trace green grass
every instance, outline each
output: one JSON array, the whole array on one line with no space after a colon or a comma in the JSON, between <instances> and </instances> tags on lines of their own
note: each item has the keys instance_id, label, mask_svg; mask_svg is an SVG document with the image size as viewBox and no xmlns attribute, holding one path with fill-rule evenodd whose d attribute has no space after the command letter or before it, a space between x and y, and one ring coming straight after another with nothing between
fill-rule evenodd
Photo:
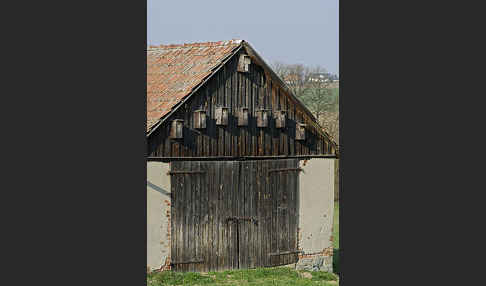
<instances>
[{"instance_id":1,"label":"green grass","mask_svg":"<svg viewBox=\"0 0 486 286\"><path fill-rule=\"evenodd\" d=\"M148 274L147 279L147 286L176 285L290 285L295 285L299 286L310 285L338 285L338 276L334 274L320 271L313 272L305 271L298 271L288 267L277 267L273 268L262 268L243 270L235 270L219 272L199 273L183 273L168 271Z\"/></svg>"},{"instance_id":2,"label":"green grass","mask_svg":"<svg viewBox=\"0 0 486 286\"><path fill-rule=\"evenodd\" d=\"M339 275L339 202L334 202L333 242L334 246L333 267L335 274L321 271L312 272L306 271L298 271L288 267L265 268L261 268L245 270L233 270L220 272L198 273L189 272L183 273L167 271L156 273L149 273L147 276L147 286L178 285L269 285L294 285L298 286L313 285L339 285L337 273Z\"/></svg>"},{"instance_id":3,"label":"green grass","mask_svg":"<svg viewBox=\"0 0 486 286\"><path fill-rule=\"evenodd\" d=\"M334 213L333 240L333 244L334 249L333 256L333 272L339 274L339 201L336 202L334 202Z\"/></svg>"}]
</instances>

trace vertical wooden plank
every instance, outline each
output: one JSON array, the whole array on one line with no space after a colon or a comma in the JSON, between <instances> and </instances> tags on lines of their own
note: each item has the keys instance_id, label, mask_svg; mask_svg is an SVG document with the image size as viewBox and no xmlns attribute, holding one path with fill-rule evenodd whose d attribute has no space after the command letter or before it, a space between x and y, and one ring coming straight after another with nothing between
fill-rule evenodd
<instances>
[{"instance_id":1,"label":"vertical wooden plank","mask_svg":"<svg viewBox=\"0 0 486 286\"><path fill-rule=\"evenodd\" d=\"M208 124L210 121L210 110L208 104L207 92L208 88L206 83L206 85L201 92L202 99L201 108L206 111L206 129L202 130L201 135L202 152L202 156L209 156L208 149L207 151L208 141L208 128L209 128Z\"/></svg>"},{"instance_id":2,"label":"vertical wooden plank","mask_svg":"<svg viewBox=\"0 0 486 286\"><path fill-rule=\"evenodd\" d=\"M215 117L215 110L218 103L217 96L217 91L216 87L217 81L216 77L213 77L209 82L208 88L209 88L210 99L211 105L211 121L210 119L211 125L211 131L210 135L211 141L211 156L217 156L218 152L218 127L216 126Z\"/></svg>"},{"instance_id":3,"label":"vertical wooden plank","mask_svg":"<svg viewBox=\"0 0 486 286\"><path fill-rule=\"evenodd\" d=\"M267 253L272 253L274 245L274 241L275 241L273 236L274 232L273 227L274 211L273 204L274 196L273 191L275 187L274 177L271 173L267 173L267 199L266 203L267 207L266 209L267 213L268 232L267 239L268 237L267 244ZM273 266L273 257L267 255L267 266ZM269 160L267 165L269 171L274 167L274 160Z\"/></svg>"},{"instance_id":4,"label":"vertical wooden plank","mask_svg":"<svg viewBox=\"0 0 486 286\"><path fill-rule=\"evenodd\" d=\"M235 103L234 105L237 111L242 105L241 102L241 98L240 77L240 73L236 72L234 76L235 79L234 84L234 93ZM236 139L236 153L234 153L238 156L242 156L242 138L243 134L242 131L243 127L238 127L236 130L238 135Z\"/></svg>"},{"instance_id":5,"label":"vertical wooden plank","mask_svg":"<svg viewBox=\"0 0 486 286\"><path fill-rule=\"evenodd\" d=\"M243 221L238 224L242 231L242 245L240 249L242 257L242 265L240 265L240 268L247 269L249 266L249 244L248 223ZM243 216L246 217L250 215L249 210L249 190L250 192L249 186L250 182L249 173L250 165L249 167L249 162L244 162L243 176L244 180L244 191L243 196L244 200L243 207Z\"/></svg>"},{"instance_id":6,"label":"vertical wooden plank","mask_svg":"<svg viewBox=\"0 0 486 286\"><path fill-rule=\"evenodd\" d=\"M215 214L216 210L215 189L215 174L216 162L208 162L208 168L209 172L208 173L209 187L208 191L209 211L208 233L209 238L208 251L208 262L210 271L215 271L215 258L217 238L216 233L217 229L216 228L216 219Z\"/></svg>"},{"instance_id":7,"label":"vertical wooden plank","mask_svg":"<svg viewBox=\"0 0 486 286\"><path fill-rule=\"evenodd\" d=\"M252 190L253 186L252 167L252 161L247 161L247 170L246 174L247 178L247 187L245 193L245 217L252 217ZM247 268L252 268L252 263L251 242L251 222L246 220L242 222L245 227L246 231L245 235L246 249L245 247L246 255L246 260Z\"/></svg>"},{"instance_id":8,"label":"vertical wooden plank","mask_svg":"<svg viewBox=\"0 0 486 286\"><path fill-rule=\"evenodd\" d=\"M240 184L239 177L240 179L241 161L236 161L238 162L234 162L233 169L232 177L232 181L235 187L233 199L233 203L232 214L234 216L239 216L239 208L240 210L239 197L242 187ZM239 231L237 223L233 221L232 225L234 238L233 239L234 246L233 251L233 268L238 270L239 266Z\"/></svg>"},{"instance_id":9,"label":"vertical wooden plank","mask_svg":"<svg viewBox=\"0 0 486 286\"><path fill-rule=\"evenodd\" d=\"M244 161L238 161L235 178L235 181L238 186L238 192L236 193L235 200L237 207L233 212L237 217L242 216L243 211L242 210L242 206L243 198L242 194L244 189L242 173L244 166L243 167ZM232 224L235 226L236 244L236 248L235 253L237 254L235 258L235 267L236 269L240 268L241 262L241 250L240 246L241 242L241 230L237 221Z\"/></svg>"},{"instance_id":10,"label":"vertical wooden plank","mask_svg":"<svg viewBox=\"0 0 486 286\"><path fill-rule=\"evenodd\" d=\"M218 162L218 175L219 179L218 192L218 270L224 270L224 258L225 240L224 213L225 209L224 204L224 176L225 162Z\"/></svg>"},{"instance_id":11,"label":"vertical wooden plank","mask_svg":"<svg viewBox=\"0 0 486 286\"><path fill-rule=\"evenodd\" d=\"M261 166L259 175L260 181L260 186L259 193L260 191L259 202L259 220L260 242L260 255L261 261L260 266L263 267L266 265L266 255L267 257L266 248L266 232L268 228L267 226L265 206L266 188L266 183L267 179L266 172L266 168L267 160L263 160L260 162L260 166Z\"/></svg>"},{"instance_id":12,"label":"vertical wooden plank","mask_svg":"<svg viewBox=\"0 0 486 286\"><path fill-rule=\"evenodd\" d=\"M274 127L272 131L272 145L273 143L272 149L273 153L271 153L275 156L278 155L280 144L280 140L279 136L280 130ZM274 104L272 107L272 113L277 110L279 109L280 99L280 87L275 90L274 100Z\"/></svg>"},{"instance_id":13,"label":"vertical wooden plank","mask_svg":"<svg viewBox=\"0 0 486 286\"><path fill-rule=\"evenodd\" d=\"M195 241L195 259L201 259L202 257L201 251L202 247L202 241L201 218L201 209L202 199L201 195L202 191L201 192L202 186L201 187L202 179L203 174L196 174L194 178L194 192L195 192L194 196L195 214L194 224L195 231L194 229ZM193 162L193 168L197 171L201 171L200 162ZM202 264L194 264L194 271L198 271L198 272L202 271Z\"/></svg>"},{"instance_id":14,"label":"vertical wooden plank","mask_svg":"<svg viewBox=\"0 0 486 286\"><path fill-rule=\"evenodd\" d=\"M278 172L272 172L271 174L273 182L272 189L272 252L278 251L279 247L278 242L279 244L278 235L279 231L278 230L278 215L279 215L277 207L278 207L278 193L279 187ZM279 169L279 160L272 160L272 169ZM279 256L273 256L273 261L272 265L278 265L279 261Z\"/></svg>"},{"instance_id":15,"label":"vertical wooden plank","mask_svg":"<svg viewBox=\"0 0 486 286\"><path fill-rule=\"evenodd\" d=\"M298 214L297 210L298 204L298 191L297 191L299 176L300 178L300 174L301 173L297 172L290 178L292 179L290 185L293 196L293 202L292 206L293 214L291 217L292 218L291 239L291 243L292 249L297 249L298 229ZM299 165L299 160L294 158L293 163L293 167L298 169ZM297 262L298 258L298 254L296 252L294 255L293 253L293 258L292 263L293 263Z\"/></svg>"},{"instance_id":16,"label":"vertical wooden plank","mask_svg":"<svg viewBox=\"0 0 486 286\"><path fill-rule=\"evenodd\" d=\"M285 203L286 211L286 216L285 220L286 226L286 232L284 236L286 241L286 249L289 251L296 249L291 247L290 237L291 235L291 227L290 229L291 224L290 219L291 221L291 212L292 196L290 192L291 191L290 182L290 177L294 176L294 174L298 172L296 171L291 171L286 173L284 186L285 184L286 198L286 205ZM287 165L286 163L287 168L293 168L293 163L292 165L293 160L287 160ZM285 264L289 264L291 255L290 254L285 256Z\"/></svg>"},{"instance_id":17,"label":"vertical wooden plank","mask_svg":"<svg viewBox=\"0 0 486 286\"><path fill-rule=\"evenodd\" d=\"M189 174L189 179L190 183L189 190L190 191L188 204L191 211L191 215L188 220L189 221L188 230L188 244L190 252L189 260L193 260L197 258L196 253L197 239L196 218L197 214L196 209L197 200L196 199L196 181L200 174ZM188 165L190 165L189 170L193 171L197 170L197 162L192 161L188 161ZM193 263L188 264L188 271L194 272L196 269L196 265Z\"/></svg>"},{"instance_id":18,"label":"vertical wooden plank","mask_svg":"<svg viewBox=\"0 0 486 286\"><path fill-rule=\"evenodd\" d=\"M171 175L171 188L174 187L174 192L176 201L173 203L174 213L175 215L174 228L171 233L171 237L173 237L174 251L171 255L172 261L181 261L181 251L182 247L181 245L182 241L181 234L181 230L183 211L180 207L180 203L182 200L183 194L181 185L182 184L180 176ZM171 162L171 170L176 172L179 168L180 162ZM174 265L174 271L179 271L179 265Z\"/></svg>"},{"instance_id":19,"label":"vertical wooden plank","mask_svg":"<svg viewBox=\"0 0 486 286\"><path fill-rule=\"evenodd\" d=\"M207 272L209 271L208 256L208 244L209 240L208 233L208 223L209 219L208 214L208 173L207 162L200 162L200 171L206 172L201 175L200 184L200 207L201 205L200 214L200 229L201 237L200 258L205 262L201 266L200 271Z\"/></svg>"},{"instance_id":20,"label":"vertical wooden plank","mask_svg":"<svg viewBox=\"0 0 486 286\"><path fill-rule=\"evenodd\" d=\"M191 194L190 174L183 174L182 177L183 177L184 195L184 199L183 204L186 204L186 209L183 224L183 233L184 237L183 246L183 261L187 261L191 259L191 251L189 243L189 231L190 233L189 224L189 219L192 215L192 210L190 206ZM182 170L188 170L190 167L190 161L182 161ZM189 267L189 264L182 264L182 271L187 272Z\"/></svg>"},{"instance_id":21,"label":"vertical wooden plank","mask_svg":"<svg viewBox=\"0 0 486 286\"><path fill-rule=\"evenodd\" d=\"M251 161L247 161L245 165L246 165L245 172L245 181L246 183L245 192L244 217L251 217L250 209L251 201L250 191L251 193L251 177L250 175ZM243 221L239 223L244 231L244 253L245 267L247 270L250 266L250 250L249 233L250 229L248 221ZM258 99L255 96L254 99Z\"/></svg>"},{"instance_id":22,"label":"vertical wooden plank","mask_svg":"<svg viewBox=\"0 0 486 286\"><path fill-rule=\"evenodd\" d=\"M206 111L206 129L202 130L200 135L201 139L202 156L209 156L209 153L207 147L209 146L208 139L208 121L210 121L210 110L208 104L207 92L208 88L207 85L206 85L201 92L202 101L201 104L201 108Z\"/></svg>"},{"instance_id":23,"label":"vertical wooden plank","mask_svg":"<svg viewBox=\"0 0 486 286\"><path fill-rule=\"evenodd\" d=\"M247 217L253 217L254 215L253 210L255 177L254 175L255 165L254 166L255 161L248 161L248 178L249 184L248 182L247 203L248 206L247 211ZM254 263L255 257L254 252L253 233L254 235L253 227L254 223L251 221L244 221L244 223L247 227L248 235L248 241L247 239L248 247L248 268L255 268Z\"/></svg>"},{"instance_id":24,"label":"vertical wooden plank","mask_svg":"<svg viewBox=\"0 0 486 286\"><path fill-rule=\"evenodd\" d=\"M224 195L225 214L223 218L226 235L225 239L224 260L225 269L232 269L231 264L231 230L230 225L226 219L231 216L231 195L233 186L231 180L232 176L231 175L232 166L233 162L230 161L225 162L224 181L224 187L225 191Z\"/></svg>"},{"instance_id":25,"label":"vertical wooden plank","mask_svg":"<svg viewBox=\"0 0 486 286\"><path fill-rule=\"evenodd\" d=\"M171 145L171 139L167 137L170 137L166 135L168 135L168 133L167 126L161 126L163 129L165 141L164 146L164 155L170 157L171 155L172 148Z\"/></svg>"},{"instance_id":26,"label":"vertical wooden plank","mask_svg":"<svg viewBox=\"0 0 486 286\"><path fill-rule=\"evenodd\" d=\"M295 121L294 106L294 102L290 102L290 105L288 109L289 115L289 130L288 128L289 136L289 155L295 155Z\"/></svg>"},{"instance_id":27,"label":"vertical wooden plank","mask_svg":"<svg viewBox=\"0 0 486 286\"><path fill-rule=\"evenodd\" d=\"M233 114L236 114L237 109L238 105L237 80L237 73L234 71L235 65L234 63L231 69L231 102L232 106ZM238 127L233 126L232 141L232 150L231 152L232 156L238 156L238 143L240 132Z\"/></svg>"},{"instance_id":28,"label":"vertical wooden plank","mask_svg":"<svg viewBox=\"0 0 486 286\"><path fill-rule=\"evenodd\" d=\"M176 140L171 139L171 146L172 150L171 151L171 155L174 156L174 157L179 156L178 142L174 141Z\"/></svg>"},{"instance_id":29,"label":"vertical wooden plank","mask_svg":"<svg viewBox=\"0 0 486 286\"><path fill-rule=\"evenodd\" d=\"M222 74L222 70L221 70L217 72L217 83L216 88L218 100L217 99L218 105L219 106L224 106L224 94L222 87L224 87L221 76ZM219 125L221 126L217 126L218 135L218 155L220 156L224 156L225 149L224 142L224 138L225 128L227 128L223 125Z\"/></svg>"},{"instance_id":30,"label":"vertical wooden plank","mask_svg":"<svg viewBox=\"0 0 486 286\"><path fill-rule=\"evenodd\" d=\"M221 254L220 256L222 239L221 234L221 202L220 198L221 176L221 162L215 162L215 184L214 188L215 196L215 228L216 226L215 233L216 238L215 257L215 270L219 271L221 266L220 262Z\"/></svg>"},{"instance_id":31,"label":"vertical wooden plank","mask_svg":"<svg viewBox=\"0 0 486 286\"><path fill-rule=\"evenodd\" d=\"M261 217L261 206L262 184L262 166L263 160L257 161L256 175L255 200L255 216L257 220L257 224L254 229L255 229L255 239L254 237L256 263L255 266L258 267L262 267L262 230L261 228L263 221Z\"/></svg>"},{"instance_id":32,"label":"vertical wooden plank","mask_svg":"<svg viewBox=\"0 0 486 286\"><path fill-rule=\"evenodd\" d=\"M178 235L177 226L177 220L179 216L178 209L177 199L178 195L178 185L177 179L174 175L170 177L171 185L171 241L171 251L170 255L171 259L171 262L177 261L178 258L177 253L178 240L177 239ZM174 163L170 163L170 170L173 171L175 170L175 166L174 166L176 162L172 162ZM174 269L175 271L175 266Z\"/></svg>"},{"instance_id":33,"label":"vertical wooden plank","mask_svg":"<svg viewBox=\"0 0 486 286\"><path fill-rule=\"evenodd\" d=\"M177 228L177 260L175 261L180 261L184 259L184 255L183 251L184 245L184 236L183 229L184 219L186 215L185 209L181 208L185 198L184 185L184 181L182 176L178 175L172 175L176 178L177 184L177 193L178 191L177 200L178 198L177 205L177 211L178 213L176 226ZM174 166L174 170L181 170L183 167L181 162L172 162L173 166ZM182 271L181 265L176 265L176 271Z\"/></svg>"},{"instance_id":34,"label":"vertical wooden plank","mask_svg":"<svg viewBox=\"0 0 486 286\"><path fill-rule=\"evenodd\" d=\"M247 107L245 94L244 81L243 75L241 73L237 73L238 83L238 88L239 106L246 107ZM238 128L240 129L240 134L241 138L239 139L240 155L241 156L247 155L246 154L247 144L246 140L247 134L248 126L249 125ZM249 109L249 121L250 123L251 117L251 109Z\"/></svg>"},{"instance_id":35,"label":"vertical wooden plank","mask_svg":"<svg viewBox=\"0 0 486 286\"><path fill-rule=\"evenodd\" d=\"M275 245L274 232L275 234L274 227L274 207L273 203L274 199L274 193L275 185L274 174L268 171L268 183L267 187L268 191L267 210L269 219L268 247L268 253L274 252ZM268 160L268 170L274 169L274 164L275 160ZM274 257L269 255L268 260L268 266L274 266Z\"/></svg>"},{"instance_id":36,"label":"vertical wooden plank","mask_svg":"<svg viewBox=\"0 0 486 286\"><path fill-rule=\"evenodd\" d=\"M282 233L284 232L283 227L283 217L284 211L281 206L283 201L283 191L284 187L282 183L282 179L284 172L277 172L275 173L277 184L276 197L275 202L276 200L276 213L277 217L276 222L277 225L276 230L276 234L277 246L276 250L279 252L283 251L283 245ZM283 168L283 164L286 160L277 160L277 165L276 169ZM281 265L283 256L278 254L276 261L277 259L276 265Z\"/></svg>"},{"instance_id":37,"label":"vertical wooden plank","mask_svg":"<svg viewBox=\"0 0 486 286\"><path fill-rule=\"evenodd\" d=\"M287 146L287 134L286 130L287 128L287 124L280 132L279 130L280 140L280 146L278 155L285 155ZM281 101L281 105L279 109L280 110L286 110L287 97L284 95L282 95Z\"/></svg>"},{"instance_id":38,"label":"vertical wooden plank","mask_svg":"<svg viewBox=\"0 0 486 286\"><path fill-rule=\"evenodd\" d=\"M272 111L269 111L269 123L267 128L265 128L265 136L264 140L265 144L264 149L264 155L272 155L272 138L273 134L274 126ZM271 100L269 100L269 95L271 92L271 86L265 94L264 106L263 107L270 110L272 109Z\"/></svg>"},{"instance_id":39,"label":"vertical wooden plank","mask_svg":"<svg viewBox=\"0 0 486 286\"><path fill-rule=\"evenodd\" d=\"M288 249L292 251L296 249L294 235L296 232L294 222L296 215L294 207L296 205L295 200L295 196L293 186L294 177L298 174L298 171L294 172L290 172L287 177L288 199L288 205L287 203L288 211ZM297 168L295 165L295 160L289 160L288 164L288 168ZM294 254L290 254L287 263L294 263L293 260Z\"/></svg>"},{"instance_id":40,"label":"vertical wooden plank","mask_svg":"<svg viewBox=\"0 0 486 286\"><path fill-rule=\"evenodd\" d=\"M296 154L299 155L303 155L303 140L298 140L296 141L297 145L297 149ZM303 118L302 113L299 109L299 112L297 114L297 118L298 122L303 122Z\"/></svg>"},{"instance_id":41,"label":"vertical wooden plank","mask_svg":"<svg viewBox=\"0 0 486 286\"><path fill-rule=\"evenodd\" d=\"M231 229L230 224L227 219L231 216L231 196L232 188L231 179L231 175L232 161L226 161L224 165L223 179L224 198L223 196L224 202L224 210L223 223L225 231L223 252L224 254L224 269L231 269Z\"/></svg>"},{"instance_id":42,"label":"vertical wooden plank","mask_svg":"<svg viewBox=\"0 0 486 286\"><path fill-rule=\"evenodd\" d=\"M241 217L245 216L245 201L246 179L245 175L246 167L246 162L241 160L240 177L240 183L241 189L239 195L239 202L240 208L239 206L238 216ZM244 232L244 224L238 222L239 237L239 257L238 264L240 269L244 269L246 267L245 263Z\"/></svg>"},{"instance_id":43,"label":"vertical wooden plank","mask_svg":"<svg viewBox=\"0 0 486 286\"><path fill-rule=\"evenodd\" d=\"M251 140L250 147L251 145L251 150L249 155L254 156L258 155L258 132L256 116L257 107L253 92L251 88L251 84L250 75L245 78L247 79L246 84L247 82L247 94L249 102L249 103L252 107L253 113L253 118L250 133Z\"/></svg>"},{"instance_id":44,"label":"vertical wooden plank","mask_svg":"<svg viewBox=\"0 0 486 286\"><path fill-rule=\"evenodd\" d=\"M234 208L234 201L233 199L236 186L233 182L234 166L237 162L233 161L228 161L227 164L226 182L227 186L227 210L225 220L225 224L227 228L227 269L234 269L233 260L234 262L234 229L232 221L227 221L228 217L234 216L232 212Z\"/></svg>"},{"instance_id":45,"label":"vertical wooden plank","mask_svg":"<svg viewBox=\"0 0 486 286\"><path fill-rule=\"evenodd\" d=\"M254 210L253 212L254 216L257 220L253 227L254 231L254 237L253 241L254 247L255 267L261 267L261 239L260 222L261 224L260 215L260 206L261 184L261 161L256 161L254 171L255 178L254 205Z\"/></svg>"},{"instance_id":46,"label":"vertical wooden plank","mask_svg":"<svg viewBox=\"0 0 486 286\"><path fill-rule=\"evenodd\" d=\"M218 212L219 210L219 241L218 252L219 258L218 262L219 266L218 270L226 270L226 256L227 258L226 245L227 239L226 235L225 218L227 209L226 204L226 182L225 178L226 174L226 168L227 162L223 161L220 164L219 172L220 172L219 197Z\"/></svg>"},{"instance_id":47,"label":"vertical wooden plank","mask_svg":"<svg viewBox=\"0 0 486 286\"><path fill-rule=\"evenodd\" d=\"M268 161L262 161L262 180L263 186L262 184L261 207L261 214L260 216L262 219L261 227L262 231L262 266L266 266L269 265L268 249L269 239L270 241L268 234L270 230L269 219L269 214L267 209L268 207L268 195L269 177L267 176L268 166Z\"/></svg>"},{"instance_id":48,"label":"vertical wooden plank","mask_svg":"<svg viewBox=\"0 0 486 286\"><path fill-rule=\"evenodd\" d=\"M225 106L229 107L228 114L228 126L225 127L225 138L224 142L225 148L225 156L231 156L231 152L232 136L231 132L233 128L236 124L234 121L234 112L231 107L231 99L230 82L231 76L228 65L227 63L223 68L224 70L224 84L223 88L225 100Z\"/></svg>"}]
</instances>

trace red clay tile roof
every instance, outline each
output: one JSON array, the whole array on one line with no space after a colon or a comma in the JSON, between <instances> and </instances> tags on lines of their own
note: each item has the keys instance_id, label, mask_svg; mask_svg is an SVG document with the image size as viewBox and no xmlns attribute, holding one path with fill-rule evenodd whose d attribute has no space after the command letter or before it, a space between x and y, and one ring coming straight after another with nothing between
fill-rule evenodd
<instances>
[{"instance_id":1,"label":"red clay tile roof","mask_svg":"<svg viewBox=\"0 0 486 286\"><path fill-rule=\"evenodd\" d=\"M214 69L220 65L224 59L232 53L232 51L238 47L242 41L238 40L216 42L196 43L177 45L172 45L150 46L147 50L147 133L160 121L160 119L171 111L174 106L183 99L190 94L192 90L206 78L212 74Z\"/></svg>"}]
</instances>

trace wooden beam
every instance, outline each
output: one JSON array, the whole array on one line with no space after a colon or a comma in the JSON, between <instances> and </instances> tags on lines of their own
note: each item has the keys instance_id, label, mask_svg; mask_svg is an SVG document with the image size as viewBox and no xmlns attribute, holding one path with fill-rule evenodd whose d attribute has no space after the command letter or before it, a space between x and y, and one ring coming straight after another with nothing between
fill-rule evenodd
<instances>
[{"instance_id":1,"label":"wooden beam","mask_svg":"<svg viewBox=\"0 0 486 286\"><path fill-rule=\"evenodd\" d=\"M278 159L301 159L324 158L335 159L340 158L333 154L327 154L325 155L306 155L284 156L226 156L204 157L147 157L146 160L149 161L160 161L164 162L177 161L211 161L234 160L255 160Z\"/></svg>"}]
</instances>

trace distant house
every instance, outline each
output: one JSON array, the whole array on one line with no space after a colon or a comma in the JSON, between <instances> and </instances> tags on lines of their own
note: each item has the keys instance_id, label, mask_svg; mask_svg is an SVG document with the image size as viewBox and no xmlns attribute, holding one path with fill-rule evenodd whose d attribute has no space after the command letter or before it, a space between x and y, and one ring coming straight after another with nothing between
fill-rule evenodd
<instances>
[{"instance_id":1,"label":"distant house","mask_svg":"<svg viewBox=\"0 0 486 286\"><path fill-rule=\"evenodd\" d=\"M294 85L300 80L300 76L297 74L291 74L284 76L284 82L289 85Z\"/></svg>"},{"instance_id":2,"label":"distant house","mask_svg":"<svg viewBox=\"0 0 486 286\"><path fill-rule=\"evenodd\" d=\"M332 76L328 73L314 73L310 74L308 79L309 79L310 82L326 82L330 81L330 76Z\"/></svg>"}]
</instances>

